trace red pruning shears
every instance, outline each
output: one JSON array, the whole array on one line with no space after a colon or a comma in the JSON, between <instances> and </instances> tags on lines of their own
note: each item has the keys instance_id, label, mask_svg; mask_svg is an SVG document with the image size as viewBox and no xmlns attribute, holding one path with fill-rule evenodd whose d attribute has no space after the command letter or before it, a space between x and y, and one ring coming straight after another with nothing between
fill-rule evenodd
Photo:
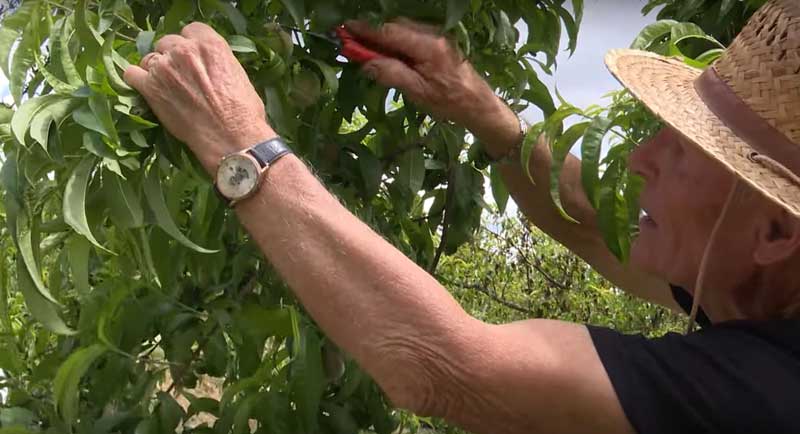
<instances>
[{"instance_id":1,"label":"red pruning shears","mask_svg":"<svg viewBox=\"0 0 800 434\"><path fill-rule=\"evenodd\" d=\"M331 43L339 49L340 54L349 60L356 63L363 64L375 59L387 57L387 55L367 46L362 42L358 40L342 25L332 31L325 34L306 31L293 27L284 25L285 28L299 33L321 39Z\"/></svg>"}]
</instances>

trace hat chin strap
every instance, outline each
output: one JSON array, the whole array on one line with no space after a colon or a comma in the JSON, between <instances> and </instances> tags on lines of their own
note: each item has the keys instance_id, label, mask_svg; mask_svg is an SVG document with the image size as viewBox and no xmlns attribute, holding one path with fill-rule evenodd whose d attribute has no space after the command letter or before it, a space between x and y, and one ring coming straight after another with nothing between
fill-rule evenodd
<instances>
[{"instance_id":1,"label":"hat chin strap","mask_svg":"<svg viewBox=\"0 0 800 434\"><path fill-rule=\"evenodd\" d=\"M715 246L719 232L735 200L736 195L740 191L743 184L738 178L736 178L727 198L724 206L712 230L701 261L699 273L696 281L692 307L686 334L690 333L695 330L696 321L704 290L711 254Z\"/></svg>"}]
</instances>

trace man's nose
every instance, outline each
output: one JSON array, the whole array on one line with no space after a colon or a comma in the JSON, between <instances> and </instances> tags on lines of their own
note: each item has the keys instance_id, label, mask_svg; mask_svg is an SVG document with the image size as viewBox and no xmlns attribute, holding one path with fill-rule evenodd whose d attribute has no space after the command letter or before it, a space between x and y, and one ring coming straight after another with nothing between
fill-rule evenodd
<instances>
[{"instance_id":1,"label":"man's nose","mask_svg":"<svg viewBox=\"0 0 800 434\"><path fill-rule=\"evenodd\" d=\"M661 135L660 133L640 144L630 155L628 164L631 171L646 180L652 180L658 175L659 169L655 157L657 152L657 142Z\"/></svg>"}]
</instances>

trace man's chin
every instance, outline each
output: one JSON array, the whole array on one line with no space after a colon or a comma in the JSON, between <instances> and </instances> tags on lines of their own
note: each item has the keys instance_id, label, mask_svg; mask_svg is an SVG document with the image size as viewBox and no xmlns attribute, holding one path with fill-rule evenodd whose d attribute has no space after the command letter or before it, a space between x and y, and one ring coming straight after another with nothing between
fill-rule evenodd
<instances>
[{"instance_id":1,"label":"man's chin","mask_svg":"<svg viewBox=\"0 0 800 434\"><path fill-rule=\"evenodd\" d=\"M636 238L631 245L630 256L629 260L632 267L653 275L660 275L659 271L653 255L655 251L654 247L648 245L639 238Z\"/></svg>"}]
</instances>

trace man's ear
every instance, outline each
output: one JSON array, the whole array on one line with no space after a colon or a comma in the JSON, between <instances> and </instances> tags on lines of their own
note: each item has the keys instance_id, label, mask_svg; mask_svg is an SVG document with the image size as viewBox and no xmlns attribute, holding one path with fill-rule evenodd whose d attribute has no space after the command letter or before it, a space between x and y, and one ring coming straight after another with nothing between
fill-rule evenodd
<instances>
[{"instance_id":1,"label":"man's ear","mask_svg":"<svg viewBox=\"0 0 800 434\"><path fill-rule=\"evenodd\" d=\"M766 219L759 226L758 236L754 251L754 260L758 265L765 266L781 262L795 255L800 248L800 219L782 209Z\"/></svg>"}]
</instances>

